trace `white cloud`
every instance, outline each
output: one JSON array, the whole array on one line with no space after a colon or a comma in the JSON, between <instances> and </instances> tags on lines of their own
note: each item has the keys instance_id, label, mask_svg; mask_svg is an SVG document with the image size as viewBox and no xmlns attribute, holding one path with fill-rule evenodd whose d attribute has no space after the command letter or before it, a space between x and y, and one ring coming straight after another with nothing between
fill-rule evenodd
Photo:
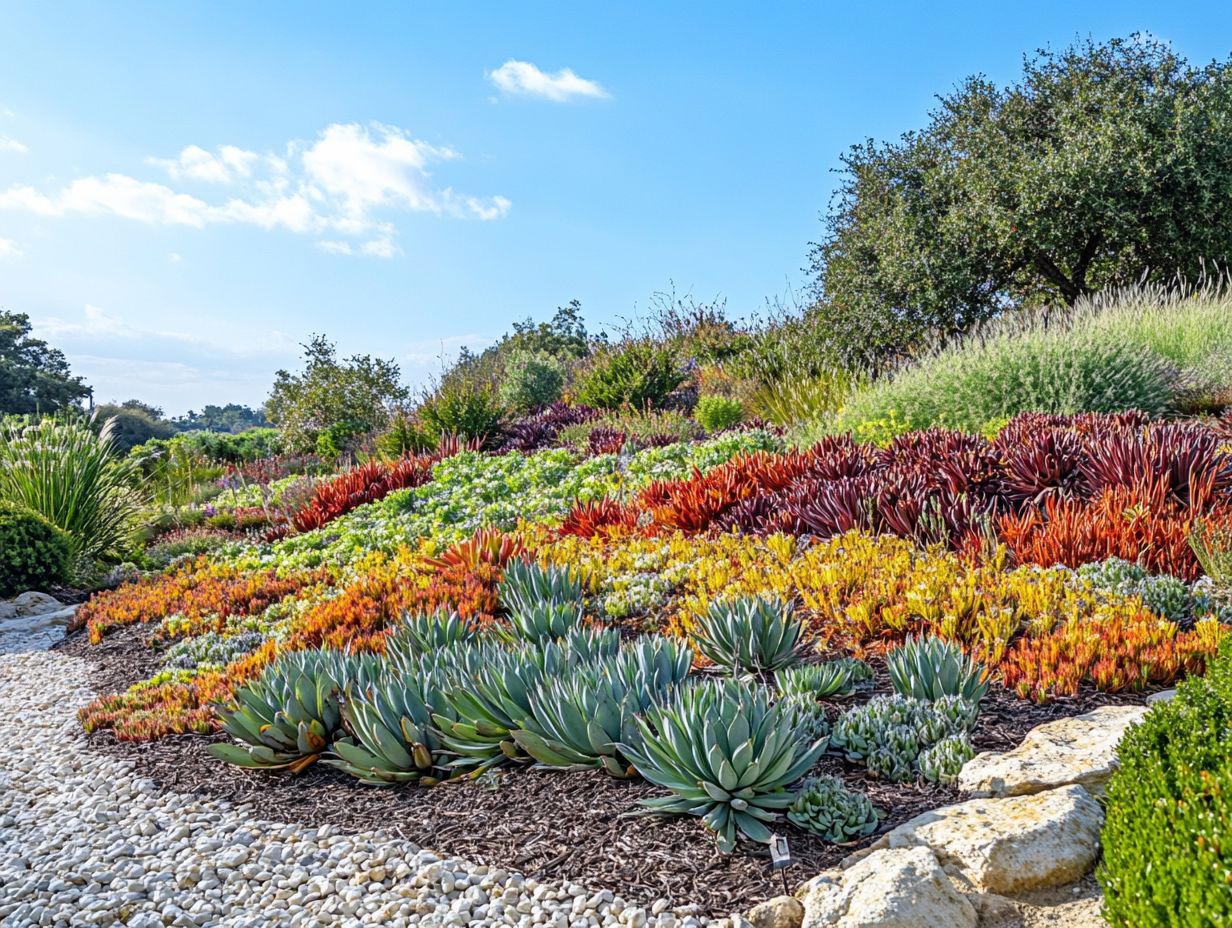
<instances>
[{"instance_id":1,"label":"white cloud","mask_svg":"<svg viewBox=\"0 0 1232 928\"><path fill-rule=\"evenodd\" d=\"M338 200L346 214L361 217L374 207L397 204L415 211L440 212L440 204L427 185L427 166L432 162L449 160L458 157L454 151L407 138L401 130L379 124L370 129L355 124L330 126L303 156L305 176L324 196Z\"/></svg>"},{"instance_id":2,"label":"white cloud","mask_svg":"<svg viewBox=\"0 0 1232 928\"><path fill-rule=\"evenodd\" d=\"M190 195L177 193L164 185L141 181L123 174L108 174L101 177L87 177L76 180L59 193L49 197L28 186L15 186L0 194L0 208L22 209L42 216L61 216L71 213L108 214L151 223L203 227L211 217L211 207L205 202Z\"/></svg>"},{"instance_id":3,"label":"white cloud","mask_svg":"<svg viewBox=\"0 0 1232 928\"><path fill-rule=\"evenodd\" d=\"M170 252L167 256L168 263L175 264L181 263L183 260L183 256L176 252Z\"/></svg>"},{"instance_id":4,"label":"white cloud","mask_svg":"<svg viewBox=\"0 0 1232 928\"><path fill-rule=\"evenodd\" d=\"M361 252L367 255L384 258L392 258L399 254L400 250L396 244L388 237L382 237L365 242L361 247Z\"/></svg>"},{"instance_id":5,"label":"white cloud","mask_svg":"<svg viewBox=\"0 0 1232 928\"><path fill-rule=\"evenodd\" d=\"M16 243L10 239L0 238L0 259L13 258L22 255L23 253Z\"/></svg>"},{"instance_id":6,"label":"white cloud","mask_svg":"<svg viewBox=\"0 0 1232 928\"><path fill-rule=\"evenodd\" d=\"M146 159L150 163L164 168L173 180L190 179L213 183L227 184L252 175L254 167L262 159L259 154L229 145L220 146L217 154L213 154L195 144L183 148L176 159Z\"/></svg>"},{"instance_id":7,"label":"white cloud","mask_svg":"<svg viewBox=\"0 0 1232 928\"><path fill-rule=\"evenodd\" d=\"M24 154L28 152L28 147L21 142L8 136L0 135L0 152L12 152L20 154Z\"/></svg>"},{"instance_id":8,"label":"white cloud","mask_svg":"<svg viewBox=\"0 0 1232 928\"><path fill-rule=\"evenodd\" d=\"M118 173L77 178L58 191L45 192L24 184L0 190L0 209L15 209L53 218L73 214L117 216L153 224L195 227L232 223L327 236L317 246L332 253L392 257L402 252L395 242L396 226L385 217L396 212L415 212L492 221L507 215L512 203L504 196L478 197L435 186L429 168L461 157L454 150L415 139L398 127L377 124L331 124L312 143L290 142L284 155L262 154L226 144L211 152L193 144L184 148L175 159L147 159L167 171L173 181L196 181L234 188L229 199L213 201L157 183Z\"/></svg>"},{"instance_id":9,"label":"white cloud","mask_svg":"<svg viewBox=\"0 0 1232 928\"><path fill-rule=\"evenodd\" d=\"M534 97L557 102L568 102L582 98L605 99L611 96L598 82L582 78L566 67L554 73L545 73L533 63L511 59L495 70L487 73L488 79L505 94L511 96Z\"/></svg>"}]
</instances>

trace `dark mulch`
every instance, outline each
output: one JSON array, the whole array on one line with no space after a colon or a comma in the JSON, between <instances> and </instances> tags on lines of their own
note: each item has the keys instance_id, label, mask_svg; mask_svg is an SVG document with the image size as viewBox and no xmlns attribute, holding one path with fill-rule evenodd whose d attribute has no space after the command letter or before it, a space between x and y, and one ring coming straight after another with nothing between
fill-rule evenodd
<instances>
[{"instance_id":1,"label":"dark mulch","mask_svg":"<svg viewBox=\"0 0 1232 928\"><path fill-rule=\"evenodd\" d=\"M428 788L409 786L393 789L363 786L344 773L319 763L298 777L232 769L205 752L208 744L222 737L178 736L147 744L119 743L107 731L90 737L96 748L134 760L139 770L164 789L250 803L262 818L317 826L329 823L351 831L384 831L423 846L544 879L577 881L595 889L609 889L633 903L664 897L679 905L696 905L703 914L726 915L784 891L781 874L771 872L766 848L748 842L732 855L720 855L697 818L628 817L640 799L659 792L643 781L617 781L597 772L565 773L520 769L500 771L493 780L459 780ZM996 687L986 699L974 742L981 750L1004 750L1018 744L1027 731L1042 722L1084 712L1103 704L1141 702L1144 697L1092 694L1039 707ZM59 647L96 663L94 685L102 692L114 692L150 675L159 663L146 641L147 630L131 627L115 631L95 648L78 632ZM891 784L863 778L861 770L827 754L814 772L841 776L853 787L864 791L885 815L879 834L916 815L958 800L958 792L946 787ZM876 838L843 848L830 845L785 824L795 864L786 872L791 885L835 864L852 851ZM835 700L835 710L852 700Z\"/></svg>"}]
</instances>

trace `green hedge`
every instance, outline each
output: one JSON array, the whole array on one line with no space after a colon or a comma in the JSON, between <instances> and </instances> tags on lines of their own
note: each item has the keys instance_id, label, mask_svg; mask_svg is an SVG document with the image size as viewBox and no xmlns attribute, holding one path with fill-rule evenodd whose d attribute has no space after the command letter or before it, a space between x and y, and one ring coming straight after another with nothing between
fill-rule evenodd
<instances>
[{"instance_id":1,"label":"green hedge","mask_svg":"<svg viewBox=\"0 0 1232 928\"><path fill-rule=\"evenodd\" d=\"M1105 917L1114 928L1184 928L1232 926L1232 642L1228 640L1204 677L1182 682L1175 700L1157 706L1126 736L1119 749L1121 766L1109 785L1107 819L1103 833L1104 859L1099 878L1105 893Z\"/></svg>"},{"instance_id":2,"label":"green hedge","mask_svg":"<svg viewBox=\"0 0 1232 928\"><path fill-rule=\"evenodd\" d=\"M8 597L33 589L45 590L50 586L67 582L71 575L71 546L69 536L46 519L29 509L0 501L0 597Z\"/></svg>"}]
</instances>

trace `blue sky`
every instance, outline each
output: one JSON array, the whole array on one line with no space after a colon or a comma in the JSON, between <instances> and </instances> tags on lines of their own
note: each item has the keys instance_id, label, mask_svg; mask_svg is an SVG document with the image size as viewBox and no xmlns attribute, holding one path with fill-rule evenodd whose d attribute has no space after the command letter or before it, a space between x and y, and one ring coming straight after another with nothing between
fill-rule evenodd
<instances>
[{"instance_id":1,"label":"blue sky","mask_svg":"<svg viewBox=\"0 0 1232 928\"><path fill-rule=\"evenodd\" d=\"M29 313L39 334L62 348L103 400L139 397L176 413L211 402L262 402L276 368L295 365L299 342L324 331L342 350L396 357L410 383L421 383L464 343L479 349L521 317L547 318L559 304L579 298L592 330L644 312L653 294L670 286L704 300L721 295L738 315L800 290L809 241L816 240L841 151L866 137L888 138L922 124L935 96L976 71L1005 83L1016 75L1024 50L1146 30L1197 62L1232 53L1232 9L1225 3L1071 3L782 3L372 4L0 2L0 308Z\"/></svg>"}]
</instances>

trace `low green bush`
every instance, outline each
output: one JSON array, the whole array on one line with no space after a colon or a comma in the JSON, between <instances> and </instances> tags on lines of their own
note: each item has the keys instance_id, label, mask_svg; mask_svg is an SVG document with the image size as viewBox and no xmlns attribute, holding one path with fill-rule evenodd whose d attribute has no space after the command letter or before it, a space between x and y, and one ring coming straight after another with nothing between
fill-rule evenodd
<instances>
[{"instance_id":1,"label":"low green bush","mask_svg":"<svg viewBox=\"0 0 1232 928\"><path fill-rule=\"evenodd\" d=\"M1226 640L1205 677L1183 681L1174 700L1157 705L1123 739L1118 750L1120 765L1108 787L1106 821L1102 836L1104 859L1098 875L1104 892L1104 916L1114 928L1194 928L1232 925L1232 640Z\"/></svg>"},{"instance_id":2,"label":"low green bush","mask_svg":"<svg viewBox=\"0 0 1232 928\"><path fill-rule=\"evenodd\" d=\"M613 348L597 356L592 365L581 377L577 390L576 400L581 404L603 409L616 409L626 405L637 409L660 406L665 398L684 382L685 376L672 349L647 341L637 341Z\"/></svg>"},{"instance_id":3,"label":"low green bush","mask_svg":"<svg viewBox=\"0 0 1232 928\"><path fill-rule=\"evenodd\" d=\"M504 376L499 389L499 399L505 407L520 413L529 413L558 401L562 394L566 378L566 368L560 360L544 352L518 351L511 356L505 367Z\"/></svg>"},{"instance_id":4,"label":"low green bush","mask_svg":"<svg viewBox=\"0 0 1232 928\"><path fill-rule=\"evenodd\" d=\"M444 387L424 402L419 411L419 418L426 433L436 441L447 435L455 435L463 439L493 439L500 430L504 417L504 411L498 399L490 388L471 383L461 383Z\"/></svg>"},{"instance_id":5,"label":"low green bush","mask_svg":"<svg viewBox=\"0 0 1232 928\"><path fill-rule=\"evenodd\" d=\"M709 432L719 432L739 424L744 416L743 406L738 399L714 395L700 397L694 410L694 417L701 426Z\"/></svg>"},{"instance_id":6,"label":"low green bush","mask_svg":"<svg viewBox=\"0 0 1232 928\"><path fill-rule=\"evenodd\" d=\"M0 501L0 597L8 597L33 589L45 590L49 586L64 583L71 577L71 543L67 534L36 513L26 508Z\"/></svg>"}]
</instances>

